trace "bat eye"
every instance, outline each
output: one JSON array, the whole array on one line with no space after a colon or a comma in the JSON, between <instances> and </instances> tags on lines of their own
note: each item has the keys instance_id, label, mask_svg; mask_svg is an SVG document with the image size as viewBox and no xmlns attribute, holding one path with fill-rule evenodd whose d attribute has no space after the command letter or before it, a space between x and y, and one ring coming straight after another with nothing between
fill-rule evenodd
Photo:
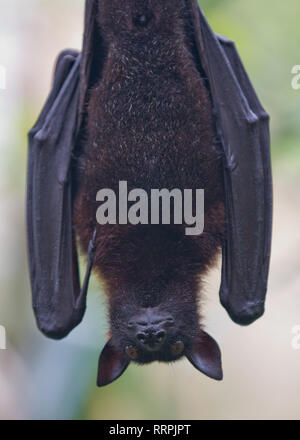
<instances>
[{"instance_id":1,"label":"bat eye","mask_svg":"<svg viewBox=\"0 0 300 440\"><path fill-rule=\"evenodd\" d=\"M172 345L171 350L172 354L176 356L181 354L183 352L184 348L184 343L180 341L176 342L176 343Z\"/></svg>"},{"instance_id":2,"label":"bat eye","mask_svg":"<svg viewBox=\"0 0 300 440\"><path fill-rule=\"evenodd\" d=\"M131 346L127 346L125 350L126 354L132 359L137 359L138 355L138 351L135 347Z\"/></svg>"}]
</instances>

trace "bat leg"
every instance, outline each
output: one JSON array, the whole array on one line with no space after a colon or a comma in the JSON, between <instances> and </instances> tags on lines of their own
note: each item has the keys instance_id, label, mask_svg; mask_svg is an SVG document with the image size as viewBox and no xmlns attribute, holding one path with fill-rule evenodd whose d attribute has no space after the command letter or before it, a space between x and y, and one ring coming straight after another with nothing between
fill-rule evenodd
<instances>
[{"instance_id":1,"label":"bat leg","mask_svg":"<svg viewBox=\"0 0 300 440\"><path fill-rule=\"evenodd\" d=\"M95 228L92 238L90 241L88 249L87 260L87 266L85 275L82 287L81 288L78 299L80 303L80 299L86 297L88 289L89 281L95 257L96 249L96 239L97 233ZM78 261L77 255L76 244L75 246L75 250L76 254L73 258L73 262L75 263L77 267L78 268ZM76 272L77 272L78 273L78 269L75 271L74 272L74 276L76 276Z\"/></svg>"}]
</instances>

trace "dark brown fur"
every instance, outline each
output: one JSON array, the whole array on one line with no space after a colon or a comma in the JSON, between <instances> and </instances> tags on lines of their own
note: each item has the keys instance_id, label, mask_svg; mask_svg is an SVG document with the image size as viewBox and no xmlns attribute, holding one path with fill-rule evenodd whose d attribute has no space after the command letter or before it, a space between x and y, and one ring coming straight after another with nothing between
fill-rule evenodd
<instances>
[{"instance_id":1,"label":"dark brown fur","mask_svg":"<svg viewBox=\"0 0 300 440\"><path fill-rule=\"evenodd\" d=\"M185 236L183 226L148 226L114 225L98 226L95 268L105 282L108 295L112 337L115 345L121 349L132 340L127 330L128 321L138 308L158 307L173 314L177 323L168 343L174 342L180 336L188 348L199 331L197 304L200 282L205 272L213 263L224 238L223 180L220 156L216 139L211 100L205 82L199 72L199 61L193 57L193 43L189 35L189 19L184 0L125 0L100 0L99 30L104 40L105 56L101 78L90 92L85 131L86 138L81 147L82 153L76 165L78 186L75 201L74 225L82 248L86 253L96 222L96 193L103 188L118 190L119 181L127 180L129 189L142 188L149 192L151 188L205 189L205 230L201 236ZM159 353L143 355L138 361L172 360L167 348ZM139 25L140 15L145 15L148 23L145 27Z\"/></svg>"}]
</instances>

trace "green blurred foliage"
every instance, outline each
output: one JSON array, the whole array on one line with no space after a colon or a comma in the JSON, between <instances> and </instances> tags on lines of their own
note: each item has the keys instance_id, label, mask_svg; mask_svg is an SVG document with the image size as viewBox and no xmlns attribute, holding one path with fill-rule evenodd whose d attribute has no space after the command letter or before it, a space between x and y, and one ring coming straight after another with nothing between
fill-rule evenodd
<instances>
[{"instance_id":1,"label":"green blurred foliage","mask_svg":"<svg viewBox=\"0 0 300 440\"><path fill-rule=\"evenodd\" d=\"M280 166L279 161L283 160L289 171L300 172L300 150L299 145L300 131L299 116L300 90L296 91L291 86L292 76L291 71L293 66L300 63L300 52L299 48L300 34L299 20L300 12L300 4L298 0L289 0L285 2L278 0L267 0L263 2L256 0L249 2L236 0L218 1L208 1L198 2L203 5L212 28L217 32L227 36L235 41L243 60L260 98L271 117L272 151L275 164Z\"/></svg>"}]
</instances>

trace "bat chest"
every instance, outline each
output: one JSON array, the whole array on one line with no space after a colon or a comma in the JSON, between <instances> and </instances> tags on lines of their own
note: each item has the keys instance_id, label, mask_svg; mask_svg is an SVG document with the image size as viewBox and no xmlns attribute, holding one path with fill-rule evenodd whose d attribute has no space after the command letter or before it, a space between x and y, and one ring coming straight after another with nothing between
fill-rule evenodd
<instances>
[{"instance_id":1,"label":"bat chest","mask_svg":"<svg viewBox=\"0 0 300 440\"><path fill-rule=\"evenodd\" d=\"M94 166L94 174L99 176L99 187L116 187L120 180L127 180L130 187L153 188L200 188L216 184L218 177L216 171L217 153L214 145L215 133L212 117L212 107L206 88L198 73L191 71L191 78L178 65L175 70L137 72L136 65L128 66L124 74L117 78L104 78L101 84L92 94L89 105L88 137L85 149L90 161L97 164L97 170Z\"/></svg>"},{"instance_id":2,"label":"bat chest","mask_svg":"<svg viewBox=\"0 0 300 440\"><path fill-rule=\"evenodd\" d=\"M223 175L216 144L216 136L212 113L212 105L205 84L193 63L186 69L185 63L170 61L166 64L167 68L141 68L135 64L126 66L126 70L107 68L98 86L92 89L88 106L86 137L84 141L78 169L80 186L76 202L77 217L84 226L85 233L88 237L94 226L96 213L99 205L96 200L97 193L103 189L112 190L118 198L120 182L126 182L128 191L139 189L145 190L150 201L153 189L166 190L180 189L183 195L185 190L204 190L205 208L208 214L211 207L223 202Z\"/></svg>"}]
</instances>

